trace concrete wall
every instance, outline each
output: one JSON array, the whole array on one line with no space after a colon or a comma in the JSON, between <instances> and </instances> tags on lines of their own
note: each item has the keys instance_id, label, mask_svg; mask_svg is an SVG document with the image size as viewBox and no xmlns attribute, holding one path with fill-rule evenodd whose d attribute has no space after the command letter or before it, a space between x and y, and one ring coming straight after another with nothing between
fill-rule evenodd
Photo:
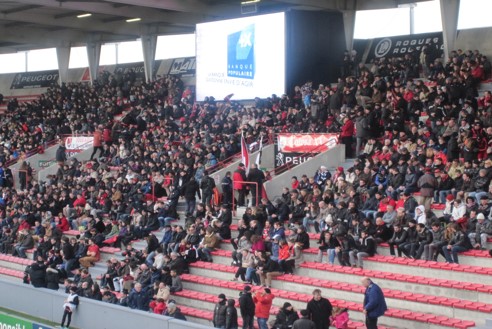
<instances>
[{"instance_id":1,"label":"concrete wall","mask_svg":"<svg viewBox=\"0 0 492 329\"><path fill-rule=\"evenodd\" d=\"M38 181L46 181L47 176L50 175L55 175L58 169L58 164L56 163L48 167L38 171L38 173L37 177ZM78 153L74 156L71 158L75 158L79 161L84 161L89 160L93 150L93 147L90 147L90 148L79 153ZM58 147L57 145L56 148Z\"/></svg>"},{"instance_id":2,"label":"concrete wall","mask_svg":"<svg viewBox=\"0 0 492 329\"><path fill-rule=\"evenodd\" d=\"M338 166L345 161L345 146L340 144L327 151L319 154L307 161L279 175L273 177L273 179L264 184L267 194L270 200L273 200L275 197L280 196L284 187L290 187L290 181L292 176L296 176L300 178L304 173L311 177L322 164L330 169Z\"/></svg>"},{"instance_id":3,"label":"concrete wall","mask_svg":"<svg viewBox=\"0 0 492 329\"><path fill-rule=\"evenodd\" d=\"M275 145L271 144L263 147L260 167L269 169L274 168L275 161L274 146ZM227 172L228 170L232 173L236 170L238 165L242 161L240 157L239 159L233 162L225 168L219 170L210 176L215 180L216 185L221 193L222 192L221 187L221 181ZM259 151L249 154L249 160L251 164L255 163L258 152Z\"/></svg>"},{"instance_id":4,"label":"concrete wall","mask_svg":"<svg viewBox=\"0 0 492 329\"><path fill-rule=\"evenodd\" d=\"M44 168L39 167L40 161L46 161L55 160L56 152L58 145L54 145L46 149L43 154L37 154L33 156L26 159L30 164L32 168L37 173ZM12 171L14 179L14 185L16 188L19 187L19 174L18 170L20 167L23 161L21 160L9 167Z\"/></svg>"},{"instance_id":5,"label":"concrete wall","mask_svg":"<svg viewBox=\"0 0 492 329\"><path fill-rule=\"evenodd\" d=\"M126 328L172 329L205 329L211 327L178 320L146 312L138 311L123 307L84 298L81 298L80 305L72 317L72 326L78 328L85 329L92 328L103 329ZM38 289L31 286L20 283L0 279L0 291L5 292L0 295L0 307L23 313L52 322L60 323L63 312L62 306L67 295L61 292L45 289Z\"/></svg>"}]
</instances>

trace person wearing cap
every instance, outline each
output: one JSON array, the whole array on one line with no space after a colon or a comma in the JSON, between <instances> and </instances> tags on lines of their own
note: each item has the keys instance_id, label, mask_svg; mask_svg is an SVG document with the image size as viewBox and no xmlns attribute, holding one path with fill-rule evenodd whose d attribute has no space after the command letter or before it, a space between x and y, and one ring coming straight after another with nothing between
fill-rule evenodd
<instances>
[{"instance_id":1,"label":"person wearing cap","mask_svg":"<svg viewBox=\"0 0 492 329\"><path fill-rule=\"evenodd\" d=\"M226 324L226 315L227 309L226 302L226 298L225 294L222 293L218 295L218 301L215 307L212 321L214 328L225 328Z\"/></svg>"},{"instance_id":2,"label":"person wearing cap","mask_svg":"<svg viewBox=\"0 0 492 329\"><path fill-rule=\"evenodd\" d=\"M285 302L282 307L277 314L275 321L272 326L272 328L277 329L288 329L292 328L295 321L299 319L298 313L297 312L294 308L291 303L287 302Z\"/></svg>"},{"instance_id":3,"label":"person wearing cap","mask_svg":"<svg viewBox=\"0 0 492 329\"><path fill-rule=\"evenodd\" d=\"M475 230L468 233L468 237L473 248L478 249L485 249L485 246L487 246L487 241L488 237L492 235L492 221L486 219L483 213L479 213L477 216L477 221L475 225Z\"/></svg>"},{"instance_id":4,"label":"person wearing cap","mask_svg":"<svg viewBox=\"0 0 492 329\"><path fill-rule=\"evenodd\" d=\"M170 301L165 312L164 313L165 316L171 317L176 319L179 320L187 321L186 317L182 314L180 309L179 309L174 301Z\"/></svg>"},{"instance_id":5,"label":"person wearing cap","mask_svg":"<svg viewBox=\"0 0 492 329\"><path fill-rule=\"evenodd\" d=\"M275 296L271 292L270 288L265 288L262 290L258 290L253 296L253 301L255 304L255 316L257 317L257 321L259 329L268 329L267 321L270 315L270 310L272 306L273 300Z\"/></svg>"},{"instance_id":6,"label":"person wearing cap","mask_svg":"<svg viewBox=\"0 0 492 329\"><path fill-rule=\"evenodd\" d=\"M251 292L251 286L246 285L241 293L240 292L239 303L241 316L243 320L243 329L253 329L254 327L255 304Z\"/></svg>"}]
</instances>

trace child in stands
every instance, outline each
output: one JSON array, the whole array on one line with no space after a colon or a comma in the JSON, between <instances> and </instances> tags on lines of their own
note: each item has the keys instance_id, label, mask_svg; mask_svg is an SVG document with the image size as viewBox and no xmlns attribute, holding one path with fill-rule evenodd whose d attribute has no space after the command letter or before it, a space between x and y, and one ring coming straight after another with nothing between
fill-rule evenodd
<instances>
[{"instance_id":1,"label":"child in stands","mask_svg":"<svg viewBox=\"0 0 492 329\"><path fill-rule=\"evenodd\" d=\"M335 327L337 329L347 329L348 327L349 317L347 308L343 308L335 307L333 311L333 313L330 319L331 321L331 325Z\"/></svg>"}]
</instances>

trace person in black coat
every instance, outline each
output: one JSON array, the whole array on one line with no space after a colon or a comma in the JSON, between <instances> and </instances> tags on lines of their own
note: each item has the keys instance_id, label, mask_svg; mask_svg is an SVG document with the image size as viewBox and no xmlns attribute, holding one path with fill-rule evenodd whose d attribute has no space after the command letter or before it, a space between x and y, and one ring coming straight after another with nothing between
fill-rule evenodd
<instances>
[{"instance_id":1,"label":"person in black coat","mask_svg":"<svg viewBox=\"0 0 492 329\"><path fill-rule=\"evenodd\" d=\"M258 203L259 205L259 200L261 200L262 194L263 181L265 180L265 176L263 172L259 169L258 169L256 164L252 164L249 173L247 177L247 181L253 183L257 183L255 184L247 184L249 185L252 197L252 201L251 205L256 207ZM258 201L257 199L258 196Z\"/></svg>"},{"instance_id":2,"label":"person in black coat","mask_svg":"<svg viewBox=\"0 0 492 329\"><path fill-rule=\"evenodd\" d=\"M302 244L302 248L303 250L311 248L310 247L310 239L308 233L306 232L306 228L302 225L297 228L296 242L298 242Z\"/></svg>"},{"instance_id":3,"label":"person in black coat","mask_svg":"<svg viewBox=\"0 0 492 329\"><path fill-rule=\"evenodd\" d=\"M239 303L241 315L243 319L243 329L253 329L254 325L255 305L251 293L251 286L247 285L241 293L239 299Z\"/></svg>"},{"instance_id":4,"label":"person in black coat","mask_svg":"<svg viewBox=\"0 0 492 329\"><path fill-rule=\"evenodd\" d=\"M221 182L222 192L222 204L227 205L231 204L232 199L233 187L233 183L231 177L231 173L232 172L228 171L225 176L222 180Z\"/></svg>"},{"instance_id":5,"label":"person in black coat","mask_svg":"<svg viewBox=\"0 0 492 329\"><path fill-rule=\"evenodd\" d=\"M66 148L63 140L64 139L60 140L59 146L56 152L55 158L59 165L59 166L63 166L64 165L66 160L67 160L66 153Z\"/></svg>"},{"instance_id":6,"label":"person in black coat","mask_svg":"<svg viewBox=\"0 0 492 329\"><path fill-rule=\"evenodd\" d=\"M295 321L299 319L297 312L290 303L286 302L277 314L275 322L273 326L273 329L291 329Z\"/></svg>"},{"instance_id":7,"label":"person in black coat","mask_svg":"<svg viewBox=\"0 0 492 329\"><path fill-rule=\"evenodd\" d=\"M57 269L55 264L51 264L46 270L46 278L47 286L46 286L48 289L57 290L59 289L59 273Z\"/></svg>"},{"instance_id":8,"label":"person in black coat","mask_svg":"<svg viewBox=\"0 0 492 329\"><path fill-rule=\"evenodd\" d=\"M140 283L136 283L134 288L131 292L128 299L128 304L130 308L145 311L149 311L150 294L142 289L142 285Z\"/></svg>"},{"instance_id":9,"label":"person in black coat","mask_svg":"<svg viewBox=\"0 0 492 329\"><path fill-rule=\"evenodd\" d=\"M186 208L185 212L187 216L190 216L194 214L196 203L196 196L201 199L200 188L200 187L198 183L193 176L192 176L189 181L184 184L182 188L181 195L184 196L186 204Z\"/></svg>"},{"instance_id":10,"label":"person in black coat","mask_svg":"<svg viewBox=\"0 0 492 329\"><path fill-rule=\"evenodd\" d=\"M226 324L226 315L227 311L226 300L226 296L222 293L218 295L219 300L215 307L212 321L215 328L224 328Z\"/></svg>"},{"instance_id":11,"label":"person in black coat","mask_svg":"<svg viewBox=\"0 0 492 329\"><path fill-rule=\"evenodd\" d=\"M225 329L234 329L238 328L238 316L237 311L235 307L235 300L230 298L227 302L226 315L226 320Z\"/></svg>"},{"instance_id":12,"label":"person in black coat","mask_svg":"<svg viewBox=\"0 0 492 329\"><path fill-rule=\"evenodd\" d=\"M330 319L332 312L333 308L329 300L321 296L321 290L316 288L313 292L313 297L307 304L306 309L308 313L308 318L314 322L316 326L316 329L329 329Z\"/></svg>"},{"instance_id":13,"label":"person in black coat","mask_svg":"<svg viewBox=\"0 0 492 329\"><path fill-rule=\"evenodd\" d=\"M46 278L46 270L47 266L46 266L42 257L40 256L39 255L37 261L32 264L31 267L30 272L29 270L30 281L33 286L37 288L45 288L47 287Z\"/></svg>"}]
</instances>

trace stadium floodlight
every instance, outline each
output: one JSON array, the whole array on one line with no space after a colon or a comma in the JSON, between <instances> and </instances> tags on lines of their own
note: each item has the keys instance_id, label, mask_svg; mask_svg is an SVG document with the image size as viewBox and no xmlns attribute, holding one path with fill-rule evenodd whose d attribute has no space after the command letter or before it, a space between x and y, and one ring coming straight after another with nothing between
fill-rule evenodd
<instances>
[{"instance_id":1,"label":"stadium floodlight","mask_svg":"<svg viewBox=\"0 0 492 329\"><path fill-rule=\"evenodd\" d=\"M92 14L90 13L85 13L83 14L77 15L77 18L84 18L92 16Z\"/></svg>"},{"instance_id":2,"label":"stadium floodlight","mask_svg":"<svg viewBox=\"0 0 492 329\"><path fill-rule=\"evenodd\" d=\"M132 22L136 22L141 20L141 18L130 18L132 19L127 19L126 22L131 23Z\"/></svg>"}]
</instances>

